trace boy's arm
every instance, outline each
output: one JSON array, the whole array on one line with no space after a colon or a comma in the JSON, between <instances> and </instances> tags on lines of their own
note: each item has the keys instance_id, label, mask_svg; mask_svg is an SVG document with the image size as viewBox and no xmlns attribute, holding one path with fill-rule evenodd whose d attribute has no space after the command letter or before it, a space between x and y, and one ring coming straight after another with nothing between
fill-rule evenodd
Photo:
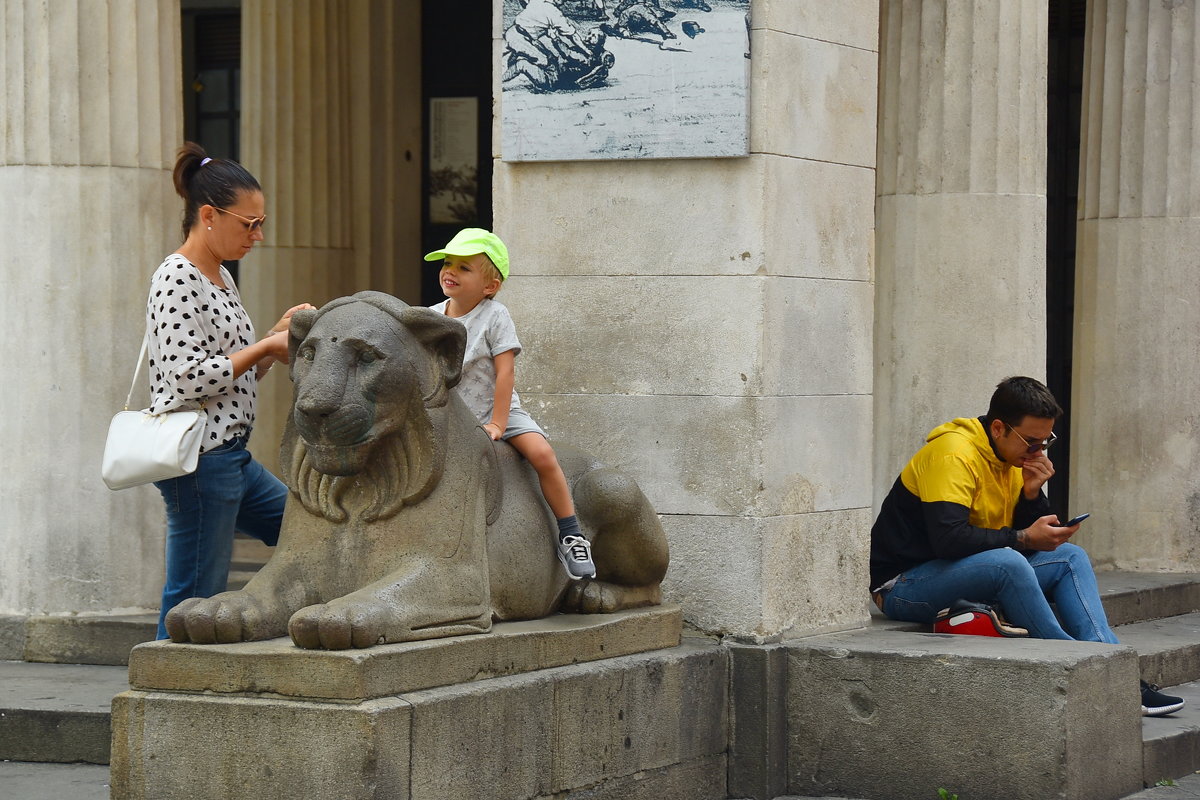
<instances>
[{"instance_id":1,"label":"boy's arm","mask_svg":"<svg viewBox=\"0 0 1200 800\"><path fill-rule=\"evenodd\" d=\"M498 354L493 357L496 376L492 416L490 421L483 426L494 440L498 440L506 429L512 400L512 395L515 379L514 375L515 351L509 350Z\"/></svg>"}]
</instances>

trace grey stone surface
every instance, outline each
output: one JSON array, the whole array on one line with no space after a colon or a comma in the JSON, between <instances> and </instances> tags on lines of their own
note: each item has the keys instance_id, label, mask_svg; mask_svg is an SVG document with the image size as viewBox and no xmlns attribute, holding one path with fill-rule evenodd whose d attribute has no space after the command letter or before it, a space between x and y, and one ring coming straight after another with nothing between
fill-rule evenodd
<instances>
[{"instance_id":1,"label":"grey stone surface","mask_svg":"<svg viewBox=\"0 0 1200 800\"><path fill-rule=\"evenodd\" d=\"M1161 780L1176 780L1193 774L1200 765L1200 682L1194 681L1166 689L1167 693L1183 698L1186 704L1180 712L1168 716L1143 718L1143 781L1146 786L1153 786Z\"/></svg>"},{"instance_id":2,"label":"grey stone surface","mask_svg":"<svg viewBox=\"0 0 1200 800\"><path fill-rule=\"evenodd\" d=\"M1084 48L1089 52L1082 77L1082 114L1075 270L1072 429L1107 434L1076 437L1072 444L1070 507L1093 512L1082 533L1092 558L1121 568L1200 571L1200 548L1196 533L1200 498L1194 478L1200 468L1200 452L1190 424L1175 424L1193 412L1198 382L1191 355L1200 350L1200 289L1193 271L1200 248L1200 198L1191 162L1195 148L1179 134L1194 125L1198 106L1194 58L1181 70L1166 66L1170 54L1196 48L1195 3L1182 4L1111 0L1103 13L1087 16ZM1130 274L1129 264L1153 266L1141 275ZM1137 320L1137 325L1115 326L1113 320Z\"/></svg>"},{"instance_id":3,"label":"grey stone surface","mask_svg":"<svg viewBox=\"0 0 1200 800\"><path fill-rule=\"evenodd\" d=\"M250 697L220 697L128 691L113 700L112 796L121 800L229 800L233 798L338 798L342 800L406 800L408 760L409 704L397 698L375 699L352 705Z\"/></svg>"},{"instance_id":4,"label":"grey stone surface","mask_svg":"<svg viewBox=\"0 0 1200 800\"><path fill-rule=\"evenodd\" d=\"M726 758L723 754L704 757L672 766L650 770L641 770L635 773L605 780L593 785L572 790L567 796L571 800L724 800L727 768ZM536 800L560 800L564 795L556 793L552 795L544 795Z\"/></svg>"},{"instance_id":5,"label":"grey stone surface","mask_svg":"<svg viewBox=\"0 0 1200 800\"><path fill-rule=\"evenodd\" d=\"M778 645L754 646L730 644L730 734L728 791L731 797L770 800L784 793L787 785L787 753L786 678L787 650Z\"/></svg>"},{"instance_id":6,"label":"grey stone surface","mask_svg":"<svg viewBox=\"0 0 1200 800\"><path fill-rule=\"evenodd\" d=\"M609 615L556 615L542 619L497 624L486 634L384 645L365 650L327 651L298 649L286 638L228 645L202 645L154 642L137 647L130 658L130 683L135 689L156 690L268 693L285 696L347 700L369 699L450 684L461 683L676 646L680 643L681 615L678 607L669 605L619 612Z\"/></svg>"},{"instance_id":7,"label":"grey stone surface","mask_svg":"<svg viewBox=\"0 0 1200 800\"><path fill-rule=\"evenodd\" d=\"M974 800L1058 797L1082 800L1116 799L1138 789L1142 772L1137 657L1132 649L1099 644L873 631L818 637L788 646L789 791L796 794L837 794L895 798L920 798L942 785Z\"/></svg>"},{"instance_id":8,"label":"grey stone surface","mask_svg":"<svg viewBox=\"0 0 1200 800\"><path fill-rule=\"evenodd\" d=\"M1110 625L1120 625L1200 611L1200 575L1193 573L1170 573L1156 572L1140 573L1125 571L1102 571L1097 573L1097 581Z\"/></svg>"},{"instance_id":9,"label":"grey stone surface","mask_svg":"<svg viewBox=\"0 0 1200 800\"><path fill-rule=\"evenodd\" d=\"M78 616L31 616L27 618L24 660L76 664L127 665L130 651L137 644L154 640L157 624L157 613L151 614L96 615Z\"/></svg>"},{"instance_id":10,"label":"grey stone surface","mask_svg":"<svg viewBox=\"0 0 1200 800\"><path fill-rule=\"evenodd\" d=\"M1146 621L1120 627L1116 632L1122 643L1133 647L1138 651L1141 675L1145 680L1165 686L1180 684L1200 677L1200 612Z\"/></svg>"},{"instance_id":11,"label":"grey stone surface","mask_svg":"<svg viewBox=\"0 0 1200 800\"><path fill-rule=\"evenodd\" d=\"M432 800L490 798L501 800L555 796L598 798L725 798L725 755L727 748L728 652L705 639L669 649L355 702L288 699L265 694L220 694L130 690L113 700L113 797L164 800L224 800L247 797L318 797Z\"/></svg>"},{"instance_id":12,"label":"grey stone surface","mask_svg":"<svg viewBox=\"0 0 1200 800\"><path fill-rule=\"evenodd\" d=\"M1170 781L1168 785L1158 786L1153 785L1139 792L1129 795L1127 800L1200 800L1200 774L1192 774L1177 780Z\"/></svg>"},{"instance_id":13,"label":"grey stone surface","mask_svg":"<svg viewBox=\"0 0 1200 800\"><path fill-rule=\"evenodd\" d=\"M26 632L25 615L0 615L0 660L23 660Z\"/></svg>"},{"instance_id":14,"label":"grey stone surface","mask_svg":"<svg viewBox=\"0 0 1200 800\"><path fill-rule=\"evenodd\" d=\"M10 800L109 800L109 767L89 764L52 764L4 761L0 760L0 795Z\"/></svg>"},{"instance_id":15,"label":"grey stone surface","mask_svg":"<svg viewBox=\"0 0 1200 800\"><path fill-rule=\"evenodd\" d=\"M656 514L636 484L583 454L558 445L556 449L575 498L581 526L594 544L597 580L570 585L555 553L556 529L531 467L506 443L492 443L451 388L459 381L466 329L455 320L377 292L362 292L293 316L291 334L294 410L281 447L281 467L290 491L279 543L271 559L241 590L184 602L169 613L166 624L174 642L206 643L269 639L288 633L299 647L337 650L487 631L493 620L537 619L559 608L595 613L659 603L668 560L666 538Z\"/></svg>"},{"instance_id":16,"label":"grey stone surface","mask_svg":"<svg viewBox=\"0 0 1200 800\"><path fill-rule=\"evenodd\" d=\"M120 667L46 664L7 661L0 663L0 759L23 761L108 763L110 732L109 707L113 695L128 688L124 669Z\"/></svg>"},{"instance_id":17,"label":"grey stone surface","mask_svg":"<svg viewBox=\"0 0 1200 800\"><path fill-rule=\"evenodd\" d=\"M505 799L553 795L719 755L726 751L727 655L716 645L691 642L673 649L405 695L413 708L412 798L424 800L458 797ZM684 787L700 796L718 796L710 784ZM487 783L478 780L481 772L492 777Z\"/></svg>"}]
</instances>

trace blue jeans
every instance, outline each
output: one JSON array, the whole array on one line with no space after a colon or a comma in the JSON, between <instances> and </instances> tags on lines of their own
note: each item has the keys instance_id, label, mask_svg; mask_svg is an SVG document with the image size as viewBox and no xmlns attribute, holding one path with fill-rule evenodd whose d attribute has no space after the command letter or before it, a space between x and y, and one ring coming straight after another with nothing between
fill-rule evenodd
<instances>
[{"instance_id":1,"label":"blue jeans","mask_svg":"<svg viewBox=\"0 0 1200 800\"><path fill-rule=\"evenodd\" d=\"M277 542L287 493L285 485L257 462L246 449L247 435L231 440L201 455L195 473L154 483L164 498L167 514L166 559L166 581L163 589L157 638L168 638L164 622L167 612L183 600L193 597L209 597L225 590L236 530L274 546Z\"/></svg>"},{"instance_id":2,"label":"blue jeans","mask_svg":"<svg viewBox=\"0 0 1200 800\"><path fill-rule=\"evenodd\" d=\"M1099 595L1094 573L1086 552L1076 544L1064 543L1052 552L1039 551L1026 556L1010 548L993 549L955 560L932 560L901 573L892 589L884 593L883 611L890 619L932 624L937 613L960 598L997 606L1010 622L1028 629L1034 638L1093 641L1116 644L1117 640L1109 626ZM1057 606L1058 618L1050 606L1052 601Z\"/></svg>"}]
</instances>

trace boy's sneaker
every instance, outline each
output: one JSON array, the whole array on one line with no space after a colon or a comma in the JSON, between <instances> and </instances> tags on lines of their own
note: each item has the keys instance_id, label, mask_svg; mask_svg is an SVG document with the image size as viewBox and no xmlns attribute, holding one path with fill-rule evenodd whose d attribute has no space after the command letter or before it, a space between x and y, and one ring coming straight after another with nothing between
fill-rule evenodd
<instances>
[{"instance_id":1,"label":"boy's sneaker","mask_svg":"<svg viewBox=\"0 0 1200 800\"><path fill-rule=\"evenodd\" d=\"M591 544L585 537L569 535L560 539L557 548L558 557L571 580L578 580L584 578L593 578L595 574L595 567L591 554Z\"/></svg>"},{"instance_id":2,"label":"boy's sneaker","mask_svg":"<svg viewBox=\"0 0 1200 800\"><path fill-rule=\"evenodd\" d=\"M1170 714L1180 710L1184 705L1183 698L1162 694L1157 686L1141 681L1141 707L1143 716L1160 716Z\"/></svg>"}]
</instances>

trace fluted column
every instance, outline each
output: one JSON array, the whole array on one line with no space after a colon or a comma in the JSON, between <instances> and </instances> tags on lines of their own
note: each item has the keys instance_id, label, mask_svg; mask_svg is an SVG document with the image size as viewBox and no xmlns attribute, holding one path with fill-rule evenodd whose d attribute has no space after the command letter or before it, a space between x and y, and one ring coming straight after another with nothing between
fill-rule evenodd
<instances>
[{"instance_id":1,"label":"fluted column","mask_svg":"<svg viewBox=\"0 0 1200 800\"><path fill-rule=\"evenodd\" d=\"M396 294L409 302L418 303L420 91L415 80L398 87L399 76L420 75L420 24L412 4L373 3L368 0L247 0L243 4L242 161L263 185L269 218L265 241L244 261L239 285L258 330L265 331L285 309L301 301L320 305L336 297L371 288ZM260 402L252 449L264 463L273 468L292 392L282 367L260 383Z\"/></svg>"},{"instance_id":2,"label":"fluted column","mask_svg":"<svg viewBox=\"0 0 1200 800\"><path fill-rule=\"evenodd\" d=\"M123 405L143 332L145 300L150 274L166 253L178 246L180 202L173 200L170 171L181 139L179 9L174 0L148 0L119 2L4 0L0 4L0 239L0 383L3 387L0 460L0 613L98 612L131 607L156 607L162 579L162 503L152 486L112 493L100 481L99 466L109 417ZM147 402L143 369L137 408Z\"/></svg>"},{"instance_id":3,"label":"fluted column","mask_svg":"<svg viewBox=\"0 0 1200 800\"><path fill-rule=\"evenodd\" d=\"M1093 512L1080 537L1095 559L1122 567L1162 570L1200 570L1200 423L1196 403L1200 392L1200 288L1196 265L1200 257L1200 162L1194 143L1200 106L1197 3L1193 0L1171 3L1100 0L1088 6L1082 123L1076 292L1071 507Z\"/></svg>"},{"instance_id":4,"label":"fluted column","mask_svg":"<svg viewBox=\"0 0 1200 800\"><path fill-rule=\"evenodd\" d=\"M982 414L996 382L1009 374L1045 375L1045 280L1047 13L1042 0L884 0L881 7L880 116L878 139L875 407L876 445L874 484L877 504L931 427L952 417Z\"/></svg>"}]
</instances>

